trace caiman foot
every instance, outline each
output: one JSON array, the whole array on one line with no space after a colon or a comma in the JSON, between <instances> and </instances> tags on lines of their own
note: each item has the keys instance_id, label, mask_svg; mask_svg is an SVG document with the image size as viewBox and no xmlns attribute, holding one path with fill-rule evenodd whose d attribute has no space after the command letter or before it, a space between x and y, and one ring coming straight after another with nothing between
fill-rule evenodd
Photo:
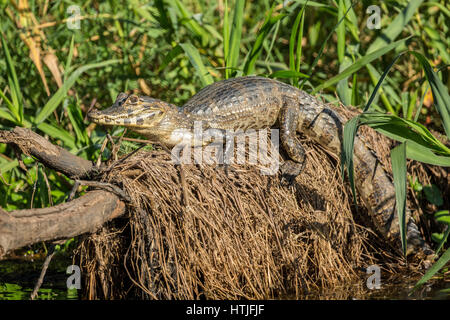
<instances>
[{"instance_id":1,"label":"caiman foot","mask_svg":"<svg viewBox=\"0 0 450 320\"><path fill-rule=\"evenodd\" d=\"M407 225L407 256L413 256L417 259L422 261L422 264L426 270L433 264L436 259L436 256L434 251L426 242L423 238L415 223L411 218Z\"/></svg>"},{"instance_id":2,"label":"caiman foot","mask_svg":"<svg viewBox=\"0 0 450 320\"><path fill-rule=\"evenodd\" d=\"M291 160L287 160L281 165L280 169L281 173L281 184L286 186L291 185L292 185L295 180L295 179L303 170L304 165L303 163L299 163Z\"/></svg>"}]
</instances>

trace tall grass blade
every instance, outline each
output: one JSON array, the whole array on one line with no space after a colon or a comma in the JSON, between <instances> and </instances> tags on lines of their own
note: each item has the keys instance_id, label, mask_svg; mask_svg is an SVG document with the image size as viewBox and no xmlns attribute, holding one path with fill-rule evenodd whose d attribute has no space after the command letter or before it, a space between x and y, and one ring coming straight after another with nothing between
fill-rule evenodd
<instances>
[{"instance_id":1,"label":"tall grass blade","mask_svg":"<svg viewBox=\"0 0 450 320\"><path fill-rule=\"evenodd\" d=\"M71 42L70 44L68 58L67 58L64 70L64 78L63 82L65 82L67 76L70 68L71 66L73 56L74 48L74 35L72 35Z\"/></svg>"},{"instance_id":2,"label":"tall grass blade","mask_svg":"<svg viewBox=\"0 0 450 320\"><path fill-rule=\"evenodd\" d=\"M341 169L342 177L344 177L344 166L346 167L350 184L352 191L355 206L357 204L356 195L356 191L354 179L354 170L353 159L354 141L359 125L359 117L357 116L348 121L344 126L343 137L342 149L341 158Z\"/></svg>"},{"instance_id":3,"label":"tall grass blade","mask_svg":"<svg viewBox=\"0 0 450 320\"><path fill-rule=\"evenodd\" d=\"M450 211L448 210L443 210L435 213L434 218L435 216L436 221L446 224L447 224L447 228L444 233L442 238L437 247L435 252L438 254L447 240L450 234Z\"/></svg>"},{"instance_id":4,"label":"tall grass blade","mask_svg":"<svg viewBox=\"0 0 450 320\"><path fill-rule=\"evenodd\" d=\"M7 103L8 107L15 117L16 117L18 124L21 124L23 120L23 105L21 93L19 84L13 60L12 59L5 38L0 31L0 36L5 57L8 75L8 79L11 96L11 100L7 99L2 92L2 97Z\"/></svg>"},{"instance_id":5,"label":"tall grass blade","mask_svg":"<svg viewBox=\"0 0 450 320\"><path fill-rule=\"evenodd\" d=\"M337 47L338 59L339 63L342 63L344 58L345 52L345 25L346 24L342 23L337 27L336 34L337 32ZM344 0L338 0L338 21L344 18L345 5Z\"/></svg>"},{"instance_id":6,"label":"tall grass blade","mask_svg":"<svg viewBox=\"0 0 450 320\"><path fill-rule=\"evenodd\" d=\"M434 153L428 148L424 146L412 141L408 141L407 148L407 158L429 164L439 166L446 167L450 167L450 156L444 156L438 155ZM379 131L381 130L376 130Z\"/></svg>"},{"instance_id":7,"label":"tall grass blade","mask_svg":"<svg viewBox=\"0 0 450 320\"><path fill-rule=\"evenodd\" d=\"M290 70L295 70L295 53L297 34L301 18L303 11L304 6L302 9L297 15L293 25L289 43L289 66Z\"/></svg>"},{"instance_id":8,"label":"tall grass blade","mask_svg":"<svg viewBox=\"0 0 450 320\"><path fill-rule=\"evenodd\" d=\"M347 8L351 8L346 16L346 21L347 19L349 23L345 25L349 28L350 32L355 40L355 41L360 42L359 35L358 19L354 10L352 6L351 0L344 0L345 6Z\"/></svg>"},{"instance_id":9,"label":"tall grass blade","mask_svg":"<svg viewBox=\"0 0 450 320\"><path fill-rule=\"evenodd\" d=\"M421 4L424 0L410 0L407 5L403 10L403 11L396 16L393 21L389 23L389 25L384 28L382 33L369 47L366 53L370 53L375 51L387 45L393 41L399 36L411 19L413 15L416 10Z\"/></svg>"},{"instance_id":10,"label":"tall grass blade","mask_svg":"<svg viewBox=\"0 0 450 320\"><path fill-rule=\"evenodd\" d=\"M433 264L433 265L425 274L416 284L412 290L412 292L418 288L432 278L439 270L445 266L448 261L450 261L450 248L448 248L442 255L438 261Z\"/></svg>"},{"instance_id":11,"label":"tall grass blade","mask_svg":"<svg viewBox=\"0 0 450 320\"><path fill-rule=\"evenodd\" d=\"M357 60L349 67L339 74L324 82L320 85L315 88L312 92L312 94L316 93L323 89L333 85L357 71L372 61L382 56L393 49L400 45L404 44L410 37L394 42L371 53L366 55L363 57Z\"/></svg>"},{"instance_id":12,"label":"tall grass blade","mask_svg":"<svg viewBox=\"0 0 450 320\"><path fill-rule=\"evenodd\" d=\"M158 72L159 72L167 67L169 63L175 59L176 57L182 53L183 53L183 49L182 48L179 44L174 47L168 53L164 58L162 62L157 71Z\"/></svg>"},{"instance_id":13,"label":"tall grass blade","mask_svg":"<svg viewBox=\"0 0 450 320\"><path fill-rule=\"evenodd\" d=\"M10 113L4 110L0 109L0 118L2 118L12 122L15 123L17 122L17 119ZM0 98L1 96L4 100L5 98L0 91Z\"/></svg>"},{"instance_id":14,"label":"tall grass blade","mask_svg":"<svg viewBox=\"0 0 450 320\"><path fill-rule=\"evenodd\" d=\"M354 1L350 7L349 7L344 15L338 22L334 27L332 31L331 31L323 42L319 50L317 55L310 66L308 70L308 75L311 76L314 69L320 59L322 55L326 45L331 36L333 35L336 29L344 20L348 13L353 7L357 2L358 1ZM306 77L301 83L299 87L300 88L302 88L305 83L306 79Z\"/></svg>"},{"instance_id":15,"label":"tall grass blade","mask_svg":"<svg viewBox=\"0 0 450 320\"><path fill-rule=\"evenodd\" d=\"M228 6L228 0L225 0L224 7L224 12L223 33L223 38L224 58L224 65L226 69L227 67L227 62L229 58L230 33L229 17ZM225 77L227 80L231 71L227 69L225 71Z\"/></svg>"},{"instance_id":16,"label":"tall grass blade","mask_svg":"<svg viewBox=\"0 0 450 320\"><path fill-rule=\"evenodd\" d=\"M86 129L84 125L83 117L81 111L81 110L76 103L69 103L67 107L68 116L76 135L77 141L83 145L85 145L89 143L89 138L88 138Z\"/></svg>"},{"instance_id":17,"label":"tall grass blade","mask_svg":"<svg viewBox=\"0 0 450 320\"><path fill-rule=\"evenodd\" d=\"M261 28L258 32L256 39L249 54L246 59L243 71L244 75L252 74L254 71L255 65L260 55L263 48L263 44L265 40L269 34L275 24L286 16L285 14L280 14L276 16L272 16L273 6L266 16L265 20Z\"/></svg>"},{"instance_id":18,"label":"tall grass blade","mask_svg":"<svg viewBox=\"0 0 450 320\"><path fill-rule=\"evenodd\" d=\"M407 172L406 165L406 146L407 142L405 142L391 150L391 157L393 176L394 184L395 188L396 204L398 218L401 238L402 248L403 253L406 257L407 242L406 235L406 176Z\"/></svg>"},{"instance_id":19,"label":"tall grass blade","mask_svg":"<svg viewBox=\"0 0 450 320\"><path fill-rule=\"evenodd\" d=\"M43 122L39 124L38 123L37 128L55 139L58 139L64 142L65 145L72 150L76 149L75 138L68 132L57 125L53 125L45 122Z\"/></svg>"},{"instance_id":20,"label":"tall grass blade","mask_svg":"<svg viewBox=\"0 0 450 320\"><path fill-rule=\"evenodd\" d=\"M367 103L363 110L363 112L364 112L368 111L372 103L375 98L378 91L379 91L382 84L387 75L392 67L396 62L404 53L404 52L396 56L393 60L388 66L383 73L379 79ZM392 113L395 114L395 112L392 108Z\"/></svg>"},{"instance_id":21,"label":"tall grass blade","mask_svg":"<svg viewBox=\"0 0 450 320\"><path fill-rule=\"evenodd\" d=\"M305 74L300 72L289 70L278 70L269 75L270 78L286 78L284 79L293 78L308 78L308 75Z\"/></svg>"},{"instance_id":22,"label":"tall grass blade","mask_svg":"<svg viewBox=\"0 0 450 320\"><path fill-rule=\"evenodd\" d=\"M35 124L39 124L45 120L58 106L65 97L68 91L74 84L81 74L91 69L104 67L113 64L121 62L118 58L97 63L90 64L80 67L72 73L70 75L64 83L62 87L57 90L57 91L50 99L45 105L40 112L36 117L34 121Z\"/></svg>"},{"instance_id":23,"label":"tall grass blade","mask_svg":"<svg viewBox=\"0 0 450 320\"><path fill-rule=\"evenodd\" d=\"M351 104L352 96L352 90L349 88L348 83L348 77L345 78L339 81L336 87L336 91L342 103L347 106ZM347 56L344 56L342 61L339 66L339 72L341 72L351 66L352 62L351 58Z\"/></svg>"},{"instance_id":24,"label":"tall grass blade","mask_svg":"<svg viewBox=\"0 0 450 320\"><path fill-rule=\"evenodd\" d=\"M302 52L302 43L304 24L304 14L305 8L308 3L308 0L303 4L302 8L296 18L293 28L293 32L291 34L289 44L289 56L290 70L297 72L300 72L300 68ZM292 84L297 87L299 86L298 81L300 79L296 77L292 79Z\"/></svg>"},{"instance_id":25,"label":"tall grass blade","mask_svg":"<svg viewBox=\"0 0 450 320\"><path fill-rule=\"evenodd\" d=\"M427 59L421 54L415 51L410 51L419 61L424 69L427 79L431 87L432 92L436 109L441 117L444 129L448 138L450 138L450 97L448 91L446 87L439 78L436 72L432 68Z\"/></svg>"},{"instance_id":26,"label":"tall grass blade","mask_svg":"<svg viewBox=\"0 0 450 320\"><path fill-rule=\"evenodd\" d=\"M176 8L180 17L182 22L192 33L201 38L202 46L206 46L208 42L210 37L208 32L192 17L193 15L180 0L168 0L172 7Z\"/></svg>"},{"instance_id":27,"label":"tall grass blade","mask_svg":"<svg viewBox=\"0 0 450 320\"><path fill-rule=\"evenodd\" d=\"M412 141L430 149L439 154L444 155L450 155L450 149L443 143L433 136L425 126L419 123L393 115L376 112L367 112L360 115L359 116L361 124L365 124L381 132L394 140L402 142L408 141Z\"/></svg>"},{"instance_id":28,"label":"tall grass blade","mask_svg":"<svg viewBox=\"0 0 450 320\"><path fill-rule=\"evenodd\" d=\"M184 51L189 58L192 64L196 70L198 74L203 85L204 86L206 86L213 83L214 82L212 77L204 65L200 55L198 51L192 44L188 43L181 43L180 46Z\"/></svg>"},{"instance_id":29,"label":"tall grass blade","mask_svg":"<svg viewBox=\"0 0 450 320\"><path fill-rule=\"evenodd\" d=\"M245 1L243 0L236 0L234 8L234 13L233 20L231 28L229 49L228 56L225 57L226 61L226 65L227 79L232 75L232 68L238 68L238 61L240 50L241 38L242 34L243 16Z\"/></svg>"}]
</instances>

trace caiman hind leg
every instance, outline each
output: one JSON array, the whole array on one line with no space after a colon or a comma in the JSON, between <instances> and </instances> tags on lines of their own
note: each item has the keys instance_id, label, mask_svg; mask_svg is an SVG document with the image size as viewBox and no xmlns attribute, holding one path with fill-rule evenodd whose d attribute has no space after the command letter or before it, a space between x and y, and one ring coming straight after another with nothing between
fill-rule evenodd
<instances>
[{"instance_id":1,"label":"caiman hind leg","mask_svg":"<svg viewBox=\"0 0 450 320\"><path fill-rule=\"evenodd\" d=\"M297 131L299 115L299 111L296 107L290 106L283 106L280 111L279 119L280 127L280 136L281 144L291 160L287 160L282 164L280 168L282 175L282 183L292 183L296 176L300 174L304 167L306 159L305 151L297 137Z\"/></svg>"}]
</instances>

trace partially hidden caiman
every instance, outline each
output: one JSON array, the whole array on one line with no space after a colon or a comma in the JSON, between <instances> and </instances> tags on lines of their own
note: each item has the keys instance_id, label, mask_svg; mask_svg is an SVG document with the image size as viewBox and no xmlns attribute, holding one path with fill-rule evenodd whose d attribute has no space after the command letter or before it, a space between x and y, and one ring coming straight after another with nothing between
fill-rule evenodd
<instances>
[{"instance_id":1,"label":"partially hidden caiman","mask_svg":"<svg viewBox=\"0 0 450 320\"><path fill-rule=\"evenodd\" d=\"M312 96L290 85L272 79L255 76L246 76L216 82L199 91L181 107L151 97L120 93L112 106L102 111L94 110L87 115L92 122L105 125L122 125L170 148L193 135L194 123L200 121L203 129L236 130L261 129L276 126L279 128L280 143L290 158L281 167L281 172L288 176L295 176L300 173L305 161L305 152L297 136L299 132L312 139L333 154L340 156L341 150L344 118L334 110ZM363 200L379 232L399 250L401 244L399 226L396 210L396 200L393 182L383 166L379 165L379 161L373 151L368 148L362 137L358 135L355 139L354 148L354 157L355 183L360 196ZM407 207L406 213L407 229L407 253L423 258L431 259L433 251L425 242Z\"/></svg>"}]
</instances>

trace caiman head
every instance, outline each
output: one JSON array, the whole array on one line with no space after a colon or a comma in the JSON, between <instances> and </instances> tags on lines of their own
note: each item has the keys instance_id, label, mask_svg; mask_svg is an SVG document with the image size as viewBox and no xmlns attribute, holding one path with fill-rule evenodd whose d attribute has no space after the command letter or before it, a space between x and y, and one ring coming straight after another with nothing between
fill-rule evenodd
<instances>
[{"instance_id":1,"label":"caiman head","mask_svg":"<svg viewBox=\"0 0 450 320\"><path fill-rule=\"evenodd\" d=\"M177 106L168 103L160 100L145 96L139 96L132 94L128 95L124 93L120 93L116 99L115 103L110 107L102 111L94 110L88 114L89 120L95 123L105 125L120 125L128 128L150 138L164 142L179 124L179 111Z\"/></svg>"}]
</instances>

